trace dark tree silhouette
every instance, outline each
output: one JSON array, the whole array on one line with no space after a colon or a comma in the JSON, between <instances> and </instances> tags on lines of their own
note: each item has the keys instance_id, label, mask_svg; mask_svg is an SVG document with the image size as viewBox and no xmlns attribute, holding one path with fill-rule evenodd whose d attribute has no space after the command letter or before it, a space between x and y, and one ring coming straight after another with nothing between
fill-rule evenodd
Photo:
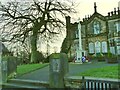
<instances>
[{"instance_id":1,"label":"dark tree silhouette","mask_svg":"<svg viewBox=\"0 0 120 90\"><path fill-rule=\"evenodd\" d=\"M61 28L64 26L64 22L61 19L61 17L64 17L70 13L75 13L75 11L72 7L73 4L70 5L70 2L58 2L61 0L49 0L41 1L41 2L38 0L33 0L30 2L11 2L13 1L8 2L5 4L0 3L0 23L2 23L4 29L3 32L5 32L4 30L8 30L8 32L7 32L9 36L9 41L13 41L15 42L19 41L24 42L27 36L28 38L29 34L31 38L31 62L35 62L33 61L37 59L36 53L37 51L37 40L39 36L40 35L47 39L49 33L49 35L57 34L61 32Z\"/></svg>"}]
</instances>

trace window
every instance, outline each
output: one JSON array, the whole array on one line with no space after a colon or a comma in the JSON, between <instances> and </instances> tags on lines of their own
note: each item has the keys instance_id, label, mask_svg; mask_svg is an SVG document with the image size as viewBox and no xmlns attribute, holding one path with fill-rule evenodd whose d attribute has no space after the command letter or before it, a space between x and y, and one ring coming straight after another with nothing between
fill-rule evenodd
<instances>
[{"instance_id":1,"label":"window","mask_svg":"<svg viewBox=\"0 0 120 90\"><path fill-rule=\"evenodd\" d=\"M119 32L120 30L120 21L116 22L115 23L115 27L117 32Z\"/></svg>"},{"instance_id":2,"label":"window","mask_svg":"<svg viewBox=\"0 0 120 90\"><path fill-rule=\"evenodd\" d=\"M94 43L90 42L89 45L89 53L94 53Z\"/></svg>"},{"instance_id":3,"label":"window","mask_svg":"<svg viewBox=\"0 0 120 90\"><path fill-rule=\"evenodd\" d=\"M120 46L117 46L117 54L120 55Z\"/></svg>"},{"instance_id":4,"label":"window","mask_svg":"<svg viewBox=\"0 0 120 90\"><path fill-rule=\"evenodd\" d=\"M93 28L94 34L99 34L100 32L100 22L96 21L94 21L93 24Z\"/></svg>"},{"instance_id":5,"label":"window","mask_svg":"<svg viewBox=\"0 0 120 90\"><path fill-rule=\"evenodd\" d=\"M102 53L107 53L107 42L105 41L103 42L102 43Z\"/></svg>"},{"instance_id":6,"label":"window","mask_svg":"<svg viewBox=\"0 0 120 90\"><path fill-rule=\"evenodd\" d=\"M115 54L115 47L110 47L110 52L113 54Z\"/></svg>"},{"instance_id":7,"label":"window","mask_svg":"<svg viewBox=\"0 0 120 90\"><path fill-rule=\"evenodd\" d=\"M95 44L95 51L96 53L100 53L101 47L101 43L98 41L96 41Z\"/></svg>"}]
</instances>

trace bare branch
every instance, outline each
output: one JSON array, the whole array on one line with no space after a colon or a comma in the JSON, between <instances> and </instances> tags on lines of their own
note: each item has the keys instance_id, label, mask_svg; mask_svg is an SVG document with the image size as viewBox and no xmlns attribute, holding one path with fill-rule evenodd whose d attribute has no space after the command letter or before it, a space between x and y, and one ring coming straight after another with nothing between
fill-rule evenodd
<instances>
[{"instance_id":1,"label":"bare branch","mask_svg":"<svg viewBox=\"0 0 120 90\"><path fill-rule=\"evenodd\" d=\"M46 39L44 40L51 39L55 36L62 32L64 25L65 27L64 21L60 18L65 18L65 16L71 13L75 13L75 9L65 3L59 2L56 0L45 0L44 2L40 2L35 0L32 1L34 2L24 4L23 2L13 2L11 1L9 2L5 5L0 4L0 13L1 11L0 18L0 23L2 23L3 27L2 25L0 29L1 31L4 26L5 29L3 31L3 36L9 36L9 40L13 42L18 42L16 41L25 42L27 37L29 37L29 35L35 36L39 37L37 36L42 35L40 36ZM7 33L8 32L10 33Z\"/></svg>"}]
</instances>

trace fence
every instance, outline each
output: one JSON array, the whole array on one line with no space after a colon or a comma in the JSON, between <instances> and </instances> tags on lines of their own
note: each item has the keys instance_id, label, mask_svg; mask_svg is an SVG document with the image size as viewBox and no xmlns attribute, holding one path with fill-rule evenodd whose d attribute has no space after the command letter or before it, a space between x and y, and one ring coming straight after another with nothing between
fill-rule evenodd
<instances>
[{"instance_id":1,"label":"fence","mask_svg":"<svg viewBox=\"0 0 120 90\"><path fill-rule=\"evenodd\" d=\"M113 89L117 90L120 89L120 80L116 79L112 79L102 78L97 78L87 77L73 76L69 76L71 77L67 77L63 78L65 79L65 84L66 88L74 89L81 90L81 89L84 90L89 90L93 89L94 90L112 90L110 89L114 90Z\"/></svg>"}]
</instances>

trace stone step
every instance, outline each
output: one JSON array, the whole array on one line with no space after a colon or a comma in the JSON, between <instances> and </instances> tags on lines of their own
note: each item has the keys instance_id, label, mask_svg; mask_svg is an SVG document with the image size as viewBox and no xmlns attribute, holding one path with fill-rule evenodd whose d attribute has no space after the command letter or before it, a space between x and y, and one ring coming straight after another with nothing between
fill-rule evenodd
<instances>
[{"instance_id":1,"label":"stone step","mask_svg":"<svg viewBox=\"0 0 120 90\"><path fill-rule=\"evenodd\" d=\"M4 82L3 87L8 88L34 88L32 89L36 88L38 89L39 88L49 88L49 83L44 81L28 80L18 79L12 79L7 82L9 83L5 83Z\"/></svg>"},{"instance_id":2,"label":"stone step","mask_svg":"<svg viewBox=\"0 0 120 90\"><path fill-rule=\"evenodd\" d=\"M12 89L16 88L20 89L19 88L23 89L21 88L28 89L38 89L42 88L42 89L47 87L37 86L33 86L20 84L9 83L5 83L3 86L3 88L14 88Z\"/></svg>"}]
</instances>

